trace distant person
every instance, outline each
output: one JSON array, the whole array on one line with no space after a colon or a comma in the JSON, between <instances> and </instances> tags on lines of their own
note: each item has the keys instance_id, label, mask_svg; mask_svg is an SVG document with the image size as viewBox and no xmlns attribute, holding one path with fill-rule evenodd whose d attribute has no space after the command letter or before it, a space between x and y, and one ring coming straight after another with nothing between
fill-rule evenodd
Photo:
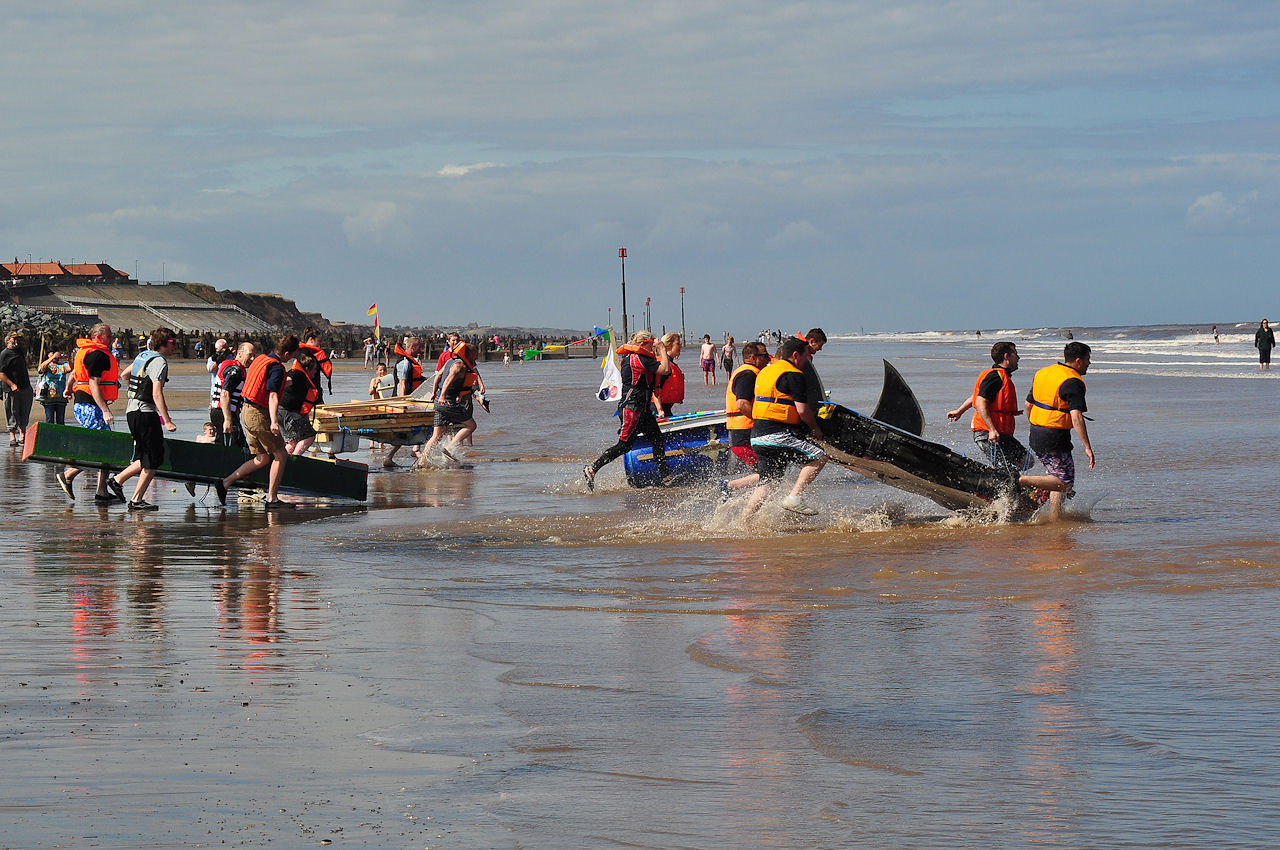
<instances>
[{"instance_id":1,"label":"distant person","mask_svg":"<svg viewBox=\"0 0 1280 850\"><path fill-rule=\"evenodd\" d=\"M1213 336L1215 344L1220 344L1219 332L1217 327L1215 323L1212 328L1211 332Z\"/></svg>"},{"instance_id":2,"label":"distant person","mask_svg":"<svg viewBox=\"0 0 1280 850\"><path fill-rule=\"evenodd\" d=\"M118 397L120 385L118 361L112 351L112 328L104 323L97 323L90 328L88 337L77 339L77 350L72 361L71 384L73 414L80 426L92 430L110 430L115 419L110 406ZM58 485L70 499L74 500L72 482L81 470L73 465L55 475ZM99 470L94 501L109 502L115 498L107 489L107 470Z\"/></svg>"},{"instance_id":3,"label":"distant person","mask_svg":"<svg viewBox=\"0 0 1280 850\"><path fill-rule=\"evenodd\" d=\"M46 422L57 424L65 424L65 412L68 401L67 394L67 386L71 368L66 355L61 349L54 349L37 367L37 377L36 396L44 408Z\"/></svg>"},{"instance_id":4,"label":"distant person","mask_svg":"<svg viewBox=\"0 0 1280 850\"><path fill-rule=\"evenodd\" d=\"M737 360L737 348L735 342L734 337L729 335L721 349L721 364L727 376L731 376L734 371Z\"/></svg>"},{"instance_id":5,"label":"distant person","mask_svg":"<svg viewBox=\"0 0 1280 850\"><path fill-rule=\"evenodd\" d=\"M279 420L279 400L287 373L284 363L290 360L300 345L297 337L287 333L279 339L274 351L256 357L249 367L242 391L245 406L241 415L241 421L247 436L249 449L253 457L215 485L219 502L225 506L227 489L237 481L269 466L266 508L270 510L288 508L288 504L279 499L278 494L288 460Z\"/></svg>"},{"instance_id":6,"label":"distant person","mask_svg":"<svg viewBox=\"0 0 1280 850\"><path fill-rule=\"evenodd\" d=\"M16 331L8 334L5 339L5 349L0 352L0 379L5 389L4 407L11 447L23 445L34 398L34 392L29 376L25 351L22 347L21 335Z\"/></svg>"},{"instance_id":7,"label":"distant person","mask_svg":"<svg viewBox=\"0 0 1280 850\"><path fill-rule=\"evenodd\" d=\"M1061 488L1061 482L1051 475L1039 476L1022 475L1031 467L1032 457L1025 447L1013 436L1016 426L1015 417L1023 414L1011 375L1018 369L1019 355L1015 343L1001 340L993 345L990 353L994 365L978 374L971 396L959 407L945 414L948 420L955 423L969 408L975 410L970 424L973 441L979 452L992 467L1015 476L1020 485L1051 491Z\"/></svg>"},{"instance_id":8,"label":"distant person","mask_svg":"<svg viewBox=\"0 0 1280 850\"><path fill-rule=\"evenodd\" d=\"M672 332L663 336L660 340L667 350L670 368L670 372L667 376L659 378L657 391L653 394L658 418L664 418L672 416L675 406L685 401L685 377L677 362L681 349L680 334Z\"/></svg>"},{"instance_id":9,"label":"distant person","mask_svg":"<svg viewBox=\"0 0 1280 850\"><path fill-rule=\"evenodd\" d=\"M374 366L376 359L377 348L373 338L366 338L363 340L364 350L364 368L370 368Z\"/></svg>"},{"instance_id":10,"label":"distant person","mask_svg":"<svg viewBox=\"0 0 1280 850\"><path fill-rule=\"evenodd\" d=\"M789 337L782 342L776 359L762 369L756 379L752 412L753 421L751 447L758 459L759 483L749 500L743 515L744 523L755 514L775 484L782 479L788 463L801 463L801 470L790 492L781 502L782 509L806 516L816 515L818 510L800 500L803 492L815 479L827 462L827 454L813 441L823 437L816 415L818 410L806 401L807 385L803 368L812 356L808 342L797 337Z\"/></svg>"},{"instance_id":11,"label":"distant person","mask_svg":"<svg viewBox=\"0 0 1280 850\"><path fill-rule=\"evenodd\" d=\"M195 442L205 444L214 444L217 440L217 431L212 422L205 422L202 426L202 433L195 438Z\"/></svg>"},{"instance_id":12,"label":"distant person","mask_svg":"<svg viewBox=\"0 0 1280 850\"><path fill-rule=\"evenodd\" d=\"M749 474L732 480L722 480L720 486L722 501L728 499L735 490L759 484L757 455L751 447L751 435L754 422L752 415L755 398L755 384L759 372L768 365L771 359L764 344L749 341L742 348L743 363L732 374L727 382L725 408L727 415L726 427L728 431L730 451L750 470Z\"/></svg>"},{"instance_id":13,"label":"distant person","mask_svg":"<svg viewBox=\"0 0 1280 850\"><path fill-rule=\"evenodd\" d=\"M583 469L587 490L594 490L596 476L599 470L628 451L641 433L652 441L654 459L658 467L660 480L664 484L668 483L669 473L665 451L664 438L651 409L651 398L659 379L670 373L670 362L665 346L648 331L633 332L630 340L617 349L623 390L618 406L618 415L622 418L618 441Z\"/></svg>"},{"instance_id":14,"label":"distant person","mask_svg":"<svg viewBox=\"0 0 1280 850\"><path fill-rule=\"evenodd\" d=\"M124 500L123 483L136 476L137 480L132 497L127 502L129 511L157 511L159 505L145 501L145 493L165 459L164 431L175 432L177 428L169 413L163 391L169 372L167 357L173 356L177 348L176 334L171 328L161 327L150 333L148 349L140 352L131 366L126 416L134 448L130 464L107 481L108 487L118 499Z\"/></svg>"},{"instance_id":15,"label":"distant person","mask_svg":"<svg viewBox=\"0 0 1280 850\"><path fill-rule=\"evenodd\" d=\"M712 386L716 385L716 347L710 340L710 334L704 334L700 350L700 367L704 375L704 386Z\"/></svg>"},{"instance_id":16,"label":"distant person","mask_svg":"<svg viewBox=\"0 0 1280 850\"><path fill-rule=\"evenodd\" d=\"M1051 519L1059 518L1065 493L1071 492L1075 478L1075 467L1071 437L1073 431L1078 437L1089 460L1089 468L1094 468L1096 459L1090 442L1084 414L1087 410L1085 397L1086 389L1083 380L1091 361L1091 348L1086 344L1073 341L1065 346L1062 362L1040 369L1035 375L1032 389L1026 398L1026 410L1030 424L1029 445L1049 475L1058 480L1061 486L1042 488L1049 490L1049 515Z\"/></svg>"},{"instance_id":17,"label":"distant person","mask_svg":"<svg viewBox=\"0 0 1280 850\"><path fill-rule=\"evenodd\" d=\"M1275 339L1273 331L1270 327L1268 321L1265 317L1261 322L1258 330L1255 334L1255 346L1258 350L1259 356L1260 370L1269 371L1272 350L1275 346Z\"/></svg>"}]
</instances>

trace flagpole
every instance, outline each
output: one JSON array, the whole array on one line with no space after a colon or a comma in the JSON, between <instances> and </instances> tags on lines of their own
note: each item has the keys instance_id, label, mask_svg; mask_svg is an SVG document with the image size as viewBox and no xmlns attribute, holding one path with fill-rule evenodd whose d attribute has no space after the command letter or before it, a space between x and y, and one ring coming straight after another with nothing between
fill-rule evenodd
<instances>
[{"instance_id":1,"label":"flagpole","mask_svg":"<svg viewBox=\"0 0 1280 850\"><path fill-rule=\"evenodd\" d=\"M624 340L630 340L628 329L625 284L625 259L627 255L627 249L620 246L618 254L621 263L622 275L621 287L622 295L622 312L623 334Z\"/></svg>"}]
</instances>

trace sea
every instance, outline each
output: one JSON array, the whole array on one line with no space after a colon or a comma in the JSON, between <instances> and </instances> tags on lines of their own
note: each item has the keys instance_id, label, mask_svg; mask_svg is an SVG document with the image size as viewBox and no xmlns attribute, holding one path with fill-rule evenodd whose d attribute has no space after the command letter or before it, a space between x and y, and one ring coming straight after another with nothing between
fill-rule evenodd
<instances>
[{"instance_id":1,"label":"sea","mask_svg":"<svg viewBox=\"0 0 1280 850\"><path fill-rule=\"evenodd\" d=\"M769 502L751 525L741 523L742 497L720 505L715 482L674 490L632 490L615 462L588 493L580 469L617 437L612 407L597 400L601 363L594 359L482 365L493 413L479 412L475 444L464 469L386 470L367 447L351 457L371 464L366 504L296 498L293 511L269 512L250 500L219 509L212 495L158 483L153 514L64 498L49 467L2 453L0 483L6 518L0 541L0 847L354 847L421 848L1270 847L1280 844L1280 576L1275 475L1280 465L1280 375L1259 371L1250 323L1221 325L1217 344L1204 325L1069 329L1094 349L1087 394L1095 468L1078 451L1077 493L1060 522L962 515L829 464L809 492L821 514L796 518ZM814 361L835 401L872 411L888 360L918 395L929 439L971 452L967 423L948 424L944 414L967 398L997 339L1015 340L1023 359L1014 379L1023 395L1035 370L1060 358L1067 328L835 335ZM710 388L688 354L686 412L722 405L725 374ZM334 377L334 400L364 397L370 373L344 360ZM207 379L195 368L176 376L173 388L198 393ZM195 436L202 414L179 410L180 435Z\"/></svg>"}]
</instances>

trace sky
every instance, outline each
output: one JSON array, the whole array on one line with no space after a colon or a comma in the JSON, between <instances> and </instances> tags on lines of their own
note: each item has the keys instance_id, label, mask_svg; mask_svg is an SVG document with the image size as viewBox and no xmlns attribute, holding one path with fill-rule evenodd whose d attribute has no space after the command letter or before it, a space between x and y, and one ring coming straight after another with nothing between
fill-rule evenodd
<instances>
[{"instance_id":1,"label":"sky","mask_svg":"<svg viewBox=\"0 0 1280 850\"><path fill-rule=\"evenodd\" d=\"M766 327L852 332L1249 321L1280 312L1275 283L1280 251L1280 4L1247 0L1058 0L925 2L738 0L603 0L284 2L1 2L0 257L109 263L144 280L195 280L223 289L277 292L333 320L362 321L374 301L384 325L511 325L580 328L621 322L623 246L630 330L642 323L647 298L652 328L743 337Z\"/></svg>"}]
</instances>

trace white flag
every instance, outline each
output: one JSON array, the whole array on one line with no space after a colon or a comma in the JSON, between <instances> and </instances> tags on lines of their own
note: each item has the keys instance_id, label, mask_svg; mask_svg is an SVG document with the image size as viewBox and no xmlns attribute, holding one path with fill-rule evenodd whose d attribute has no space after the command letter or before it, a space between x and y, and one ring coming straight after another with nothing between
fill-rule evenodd
<instances>
[{"instance_id":1,"label":"white flag","mask_svg":"<svg viewBox=\"0 0 1280 850\"><path fill-rule=\"evenodd\" d=\"M610 333L610 341L608 353L602 364L604 372L604 377L598 392L598 398L602 401L615 403L621 399L622 389L622 377L615 358L612 336Z\"/></svg>"}]
</instances>

